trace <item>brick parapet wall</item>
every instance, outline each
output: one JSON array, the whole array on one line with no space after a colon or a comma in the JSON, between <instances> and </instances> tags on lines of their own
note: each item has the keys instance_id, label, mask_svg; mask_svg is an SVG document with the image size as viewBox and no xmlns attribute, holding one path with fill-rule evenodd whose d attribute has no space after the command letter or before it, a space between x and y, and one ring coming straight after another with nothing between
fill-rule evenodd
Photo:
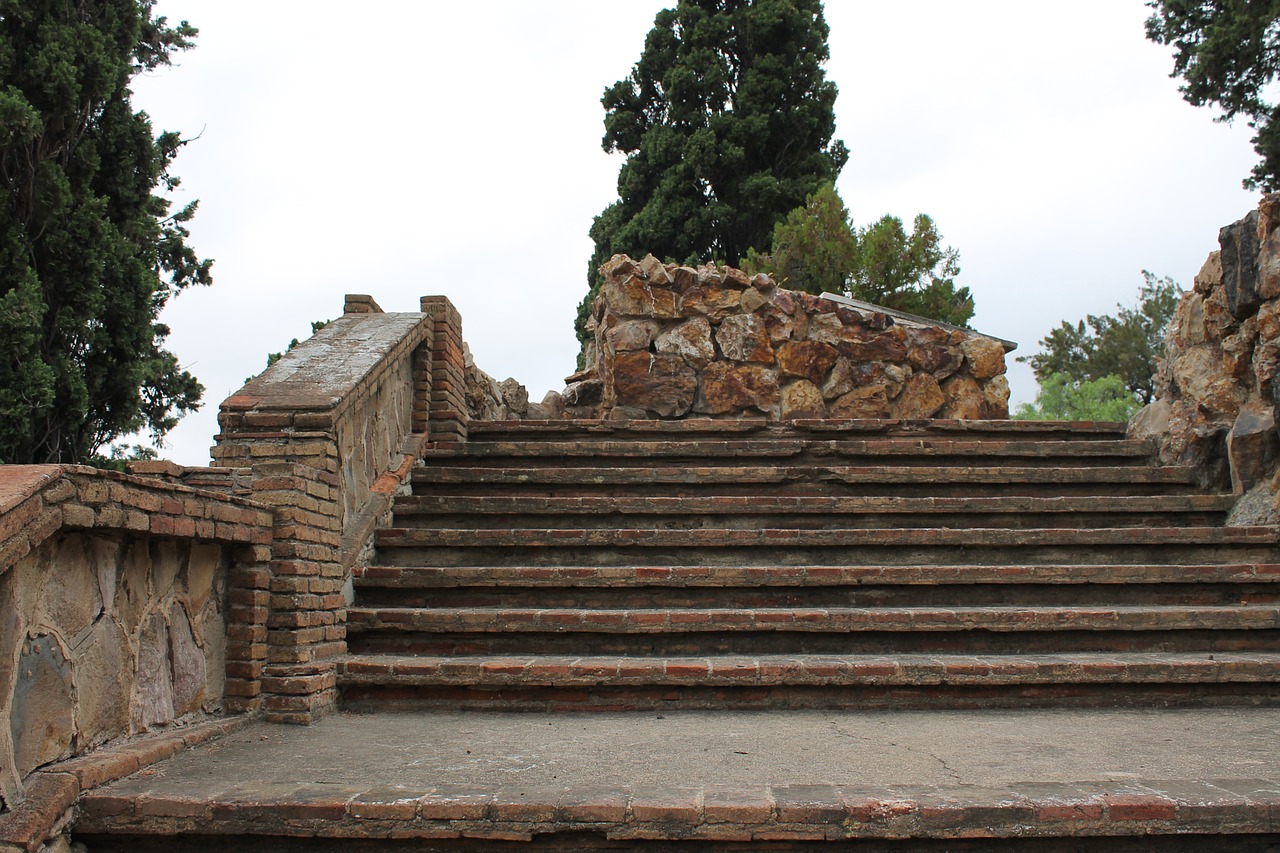
<instances>
[{"instance_id":1,"label":"brick parapet wall","mask_svg":"<svg viewBox=\"0 0 1280 853\"><path fill-rule=\"evenodd\" d=\"M442 296L428 296L421 299L422 311L431 315L433 323L433 339L429 372L429 401L428 435L432 442L457 442L466 440L469 416L465 393L466 387L466 367L461 315L448 299Z\"/></svg>"},{"instance_id":2,"label":"brick parapet wall","mask_svg":"<svg viewBox=\"0 0 1280 853\"><path fill-rule=\"evenodd\" d=\"M212 713L247 713L259 709L262 677L267 661L267 613L242 604L261 599L268 583L273 521L269 507L243 498L198 491L182 485L78 466L0 466L0 800L11 810L24 800L27 775L50 762L85 754L107 742Z\"/></svg>"}]
</instances>

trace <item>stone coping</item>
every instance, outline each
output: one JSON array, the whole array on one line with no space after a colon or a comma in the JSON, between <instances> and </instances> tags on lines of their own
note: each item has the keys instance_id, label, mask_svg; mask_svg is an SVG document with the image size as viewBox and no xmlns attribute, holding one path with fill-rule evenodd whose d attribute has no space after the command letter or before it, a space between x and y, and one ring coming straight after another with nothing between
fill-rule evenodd
<instances>
[{"instance_id":1,"label":"stone coping","mask_svg":"<svg viewBox=\"0 0 1280 853\"><path fill-rule=\"evenodd\" d=\"M146 477L76 465L0 466L0 572L30 552L61 528L115 530L162 537L193 538L211 541L260 546L268 545L272 538L272 516L268 507L249 499L199 490Z\"/></svg>"},{"instance_id":2,"label":"stone coping","mask_svg":"<svg viewBox=\"0 0 1280 853\"><path fill-rule=\"evenodd\" d=\"M26 799L12 811L0 813L0 853L12 850L37 851L45 841L62 830L75 816L69 813L83 793L141 771L145 774L152 765L170 758L183 750L239 730L251 721L249 717L243 716L174 727L166 731L143 736L50 766L31 774L26 781Z\"/></svg>"},{"instance_id":3,"label":"stone coping","mask_svg":"<svg viewBox=\"0 0 1280 853\"><path fill-rule=\"evenodd\" d=\"M429 336L429 314L417 312L370 314L347 314L332 321L303 343L284 354L278 361L222 403L223 410L270 409L325 411L334 408L347 398L383 363L387 356L407 343L411 349Z\"/></svg>"}]
</instances>

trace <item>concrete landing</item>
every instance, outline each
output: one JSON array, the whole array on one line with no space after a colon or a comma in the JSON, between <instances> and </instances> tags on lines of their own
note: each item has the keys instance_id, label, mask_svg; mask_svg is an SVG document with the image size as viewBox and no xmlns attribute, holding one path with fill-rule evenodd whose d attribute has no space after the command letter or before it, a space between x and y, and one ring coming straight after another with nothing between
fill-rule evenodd
<instances>
[{"instance_id":1,"label":"concrete landing","mask_svg":"<svg viewBox=\"0 0 1280 853\"><path fill-rule=\"evenodd\" d=\"M583 714L453 713L338 715L306 728L254 723L84 796L76 834L319 836L323 837L524 840L567 832L604 839L697 839L717 841L819 841L845 839L1009 838L1280 833L1280 708L884 712L710 712Z\"/></svg>"}]
</instances>

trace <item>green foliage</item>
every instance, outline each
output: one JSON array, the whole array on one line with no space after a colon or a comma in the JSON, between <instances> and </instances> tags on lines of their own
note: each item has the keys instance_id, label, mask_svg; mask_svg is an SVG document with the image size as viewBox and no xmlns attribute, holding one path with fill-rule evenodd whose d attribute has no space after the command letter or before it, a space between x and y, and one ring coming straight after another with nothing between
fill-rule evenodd
<instances>
[{"instance_id":1,"label":"green foliage","mask_svg":"<svg viewBox=\"0 0 1280 853\"><path fill-rule=\"evenodd\" d=\"M1012 415L1013 419L1030 420L1110 421L1126 422L1142 405L1138 397L1126 387L1122 378L1113 374L1094 379L1076 380L1064 373L1053 373L1042 380L1034 404L1022 403Z\"/></svg>"},{"instance_id":2,"label":"green foliage","mask_svg":"<svg viewBox=\"0 0 1280 853\"><path fill-rule=\"evenodd\" d=\"M678 0L676 8L660 10L631 75L605 90L605 151L628 155L618 177L619 198L596 217L589 233L595 246L588 273L589 292L580 306L576 330L585 343L588 311L599 285L598 267L616 252L693 262L718 259L737 264L752 246L765 246L775 225L824 183L833 182L849 156L841 141L833 141L836 86L825 79L828 29L820 0Z\"/></svg>"},{"instance_id":3,"label":"green foliage","mask_svg":"<svg viewBox=\"0 0 1280 853\"><path fill-rule=\"evenodd\" d=\"M210 261L199 259L186 242L195 202L173 212L162 193L179 185L169 168L185 141L170 132L154 138L148 116L131 108L129 84L134 75L169 64L173 52L189 48L197 31L185 23L171 28L164 17L152 17L153 0L0 0L0 345L0 461L19 463L87 460L115 438L147 428L158 441L187 412L197 407L203 388L162 345L170 330L156 320L169 298L190 285L211 283Z\"/></svg>"},{"instance_id":4,"label":"green foliage","mask_svg":"<svg viewBox=\"0 0 1280 853\"><path fill-rule=\"evenodd\" d=\"M1074 325L1065 321L1039 342L1042 352L1017 359L1030 364L1041 385L1053 374L1064 374L1077 383L1115 375L1143 404L1151 402L1154 393L1153 380L1164 345L1165 332L1181 297L1181 288L1169 277L1159 278L1147 271L1143 271L1144 281L1136 308L1119 307L1117 316L1090 316Z\"/></svg>"},{"instance_id":5,"label":"green foliage","mask_svg":"<svg viewBox=\"0 0 1280 853\"><path fill-rule=\"evenodd\" d=\"M973 316L974 304L968 289L955 287L954 278L959 272L957 250L941 245L941 237L932 219L923 213L915 218L913 233L908 234L899 218L887 215L865 229L856 229L833 184L826 184L807 198L804 205L790 212L774 229L772 248L769 255L750 250L742 265L749 273L767 272L789 288L817 294L825 291L847 294L858 299L962 326Z\"/></svg>"},{"instance_id":6,"label":"green foliage","mask_svg":"<svg viewBox=\"0 0 1280 853\"><path fill-rule=\"evenodd\" d=\"M1262 160L1243 183L1246 188L1270 192L1280 188L1280 104L1271 103L1267 97L1276 93L1270 88L1280 72L1280 0L1151 0L1146 5L1156 10L1145 23L1148 39L1175 48L1173 76L1181 76L1185 83L1179 88L1186 100L1194 105L1216 104L1224 111L1219 120L1229 121L1239 115L1246 116L1249 126L1257 131L1252 141Z\"/></svg>"}]
</instances>

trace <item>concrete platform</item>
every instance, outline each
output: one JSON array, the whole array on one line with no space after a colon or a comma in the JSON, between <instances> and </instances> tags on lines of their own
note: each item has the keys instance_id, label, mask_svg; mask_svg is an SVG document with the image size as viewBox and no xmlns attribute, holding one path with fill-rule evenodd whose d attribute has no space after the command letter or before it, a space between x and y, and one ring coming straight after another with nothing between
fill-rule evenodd
<instances>
[{"instance_id":1,"label":"concrete platform","mask_svg":"<svg viewBox=\"0 0 1280 853\"><path fill-rule=\"evenodd\" d=\"M573 836L577 843L669 840L807 842L848 840L1184 836L1183 841L1226 835L1280 845L1280 708L882 712L712 712L581 714L452 713L337 715L305 728L254 723L84 795L75 834L102 843L105 836L252 836L512 842ZM1272 849L1216 840L1204 849Z\"/></svg>"}]
</instances>

